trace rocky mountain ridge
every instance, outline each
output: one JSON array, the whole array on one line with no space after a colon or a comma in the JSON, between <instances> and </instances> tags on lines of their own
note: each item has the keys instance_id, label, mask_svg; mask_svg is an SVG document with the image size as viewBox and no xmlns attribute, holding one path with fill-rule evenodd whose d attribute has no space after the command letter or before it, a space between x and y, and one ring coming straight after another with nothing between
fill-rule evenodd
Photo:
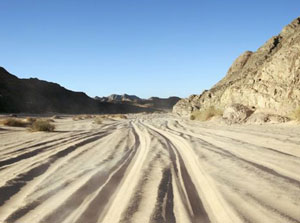
<instances>
[{"instance_id":1,"label":"rocky mountain ridge","mask_svg":"<svg viewBox=\"0 0 300 223\"><path fill-rule=\"evenodd\" d=\"M125 94L121 95L117 94L111 94L110 96L106 97L100 97L96 96L95 99L100 101L107 102L114 102L131 101L138 101L143 100L135 95L131 95Z\"/></svg>"},{"instance_id":2,"label":"rocky mountain ridge","mask_svg":"<svg viewBox=\"0 0 300 223\"><path fill-rule=\"evenodd\" d=\"M151 97L148 99L144 99L139 97L135 95L131 95L125 94L121 95L115 94L113 94L107 97L95 97L96 100L103 102L118 103L127 104L131 104L136 106L147 107L159 110L170 111L173 107L181 98L173 96L167 98Z\"/></svg>"},{"instance_id":3,"label":"rocky mountain ridge","mask_svg":"<svg viewBox=\"0 0 300 223\"><path fill-rule=\"evenodd\" d=\"M224 109L232 104L241 104L256 110L281 115L287 115L296 108L300 106L300 17L299 17L286 26L278 35L271 38L261 47L256 52L246 51L236 59L228 71L225 77L209 90L205 90L201 95L192 95L188 98L180 100L173 108L173 112L181 116L189 116L193 111L206 109L213 106L219 109Z\"/></svg>"},{"instance_id":4,"label":"rocky mountain ridge","mask_svg":"<svg viewBox=\"0 0 300 223\"><path fill-rule=\"evenodd\" d=\"M55 83L40 80L36 78L24 79L20 79L6 71L4 68L0 67L0 113L61 113L72 114L95 113L125 113L148 112L153 112L158 110L156 108L136 106L133 104L102 102L89 97L84 93L71 91Z\"/></svg>"}]
</instances>

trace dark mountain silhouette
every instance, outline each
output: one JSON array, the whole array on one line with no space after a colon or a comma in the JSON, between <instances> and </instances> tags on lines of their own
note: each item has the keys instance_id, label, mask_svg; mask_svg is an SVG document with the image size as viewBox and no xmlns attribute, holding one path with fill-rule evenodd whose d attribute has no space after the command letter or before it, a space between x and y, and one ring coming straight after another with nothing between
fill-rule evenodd
<instances>
[{"instance_id":1,"label":"dark mountain silhouette","mask_svg":"<svg viewBox=\"0 0 300 223\"><path fill-rule=\"evenodd\" d=\"M69 114L88 113L125 113L148 112L152 112L157 110L147 107L141 107L130 104L103 102L91 98L84 93L71 91L55 83L40 80L36 78L24 79L20 79L13 75L7 72L4 68L0 67L0 113L65 113Z\"/></svg>"}]
</instances>

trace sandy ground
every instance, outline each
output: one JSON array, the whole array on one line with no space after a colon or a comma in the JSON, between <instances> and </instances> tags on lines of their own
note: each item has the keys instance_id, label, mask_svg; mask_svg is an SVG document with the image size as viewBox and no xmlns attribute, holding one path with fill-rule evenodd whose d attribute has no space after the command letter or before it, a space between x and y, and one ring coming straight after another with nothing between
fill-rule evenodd
<instances>
[{"instance_id":1,"label":"sandy ground","mask_svg":"<svg viewBox=\"0 0 300 223\"><path fill-rule=\"evenodd\" d=\"M228 126L211 123L202 123L186 120L170 115L156 114L158 115L132 115L126 120L107 120L100 125L94 124L92 119L75 121L70 118L56 119L57 131L52 133L30 132L23 128L1 127L0 132L0 222L15 223L108 223L119 222L123 223L166 222L217 222L221 223L248 222L277 223L300 222L300 127L294 125Z\"/></svg>"}]
</instances>

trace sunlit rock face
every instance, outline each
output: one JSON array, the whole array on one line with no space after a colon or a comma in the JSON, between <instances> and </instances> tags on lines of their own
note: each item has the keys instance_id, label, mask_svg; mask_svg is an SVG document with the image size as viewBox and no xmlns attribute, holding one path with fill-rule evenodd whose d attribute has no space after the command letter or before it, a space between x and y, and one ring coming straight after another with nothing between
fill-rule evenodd
<instances>
[{"instance_id":1,"label":"sunlit rock face","mask_svg":"<svg viewBox=\"0 0 300 223\"><path fill-rule=\"evenodd\" d=\"M223 109L232 104L240 103L246 106L253 107L257 110L282 115L287 115L293 110L300 106L300 17L282 29L279 35L275 36L270 39L261 47L255 52L246 51L236 59L228 71L225 77L209 90L204 92L200 95L193 95L186 99L180 100L173 108L173 112L182 116L189 116L192 111L197 110L202 110L212 106Z\"/></svg>"}]
</instances>

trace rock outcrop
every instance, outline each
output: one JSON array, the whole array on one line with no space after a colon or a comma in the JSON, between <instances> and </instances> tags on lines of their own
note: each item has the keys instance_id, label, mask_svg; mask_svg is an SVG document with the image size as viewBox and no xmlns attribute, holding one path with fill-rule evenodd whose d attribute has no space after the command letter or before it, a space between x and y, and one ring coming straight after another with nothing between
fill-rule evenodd
<instances>
[{"instance_id":1,"label":"rock outcrop","mask_svg":"<svg viewBox=\"0 0 300 223\"><path fill-rule=\"evenodd\" d=\"M247 120L247 123L250 124L260 124L271 123L269 124L276 123L284 123L288 121L290 121L291 120L287 117L274 114L270 114L258 112L256 112L250 116Z\"/></svg>"},{"instance_id":2,"label":"rock outcrop","mask_svg":"<svg viewBox=\"0 0 300 223\"><path fill-rule=\"evenodd\" d=\"M182 116L189 116L195 110L203 110L211 106L221 109L223 109L232 104L241 104L251 108L255 108L258 112L261 111L273 114L282 115L286 115L300 106L300 16L290 24L283 28L279 35L275 36L270 39L261 47L255 52L246 51L236 59L228 71L225 77L209 90L204 91L201 95L193 95L186 99L180 100L173 108L173 112Z\"/></svg>"},{"instance_id":3,"label":"rock outcrop","mask_svg":"<svg viewBox=\"0 0 300 223\"><path fill-rule=\"evenodd\" d=\"M243 123L251 116L254 111L247 107L241 104L234 104L230 106L229 106L224 110L223 117L227 122L232 124L239 123Z\"/></svg>"}]
</instances>

